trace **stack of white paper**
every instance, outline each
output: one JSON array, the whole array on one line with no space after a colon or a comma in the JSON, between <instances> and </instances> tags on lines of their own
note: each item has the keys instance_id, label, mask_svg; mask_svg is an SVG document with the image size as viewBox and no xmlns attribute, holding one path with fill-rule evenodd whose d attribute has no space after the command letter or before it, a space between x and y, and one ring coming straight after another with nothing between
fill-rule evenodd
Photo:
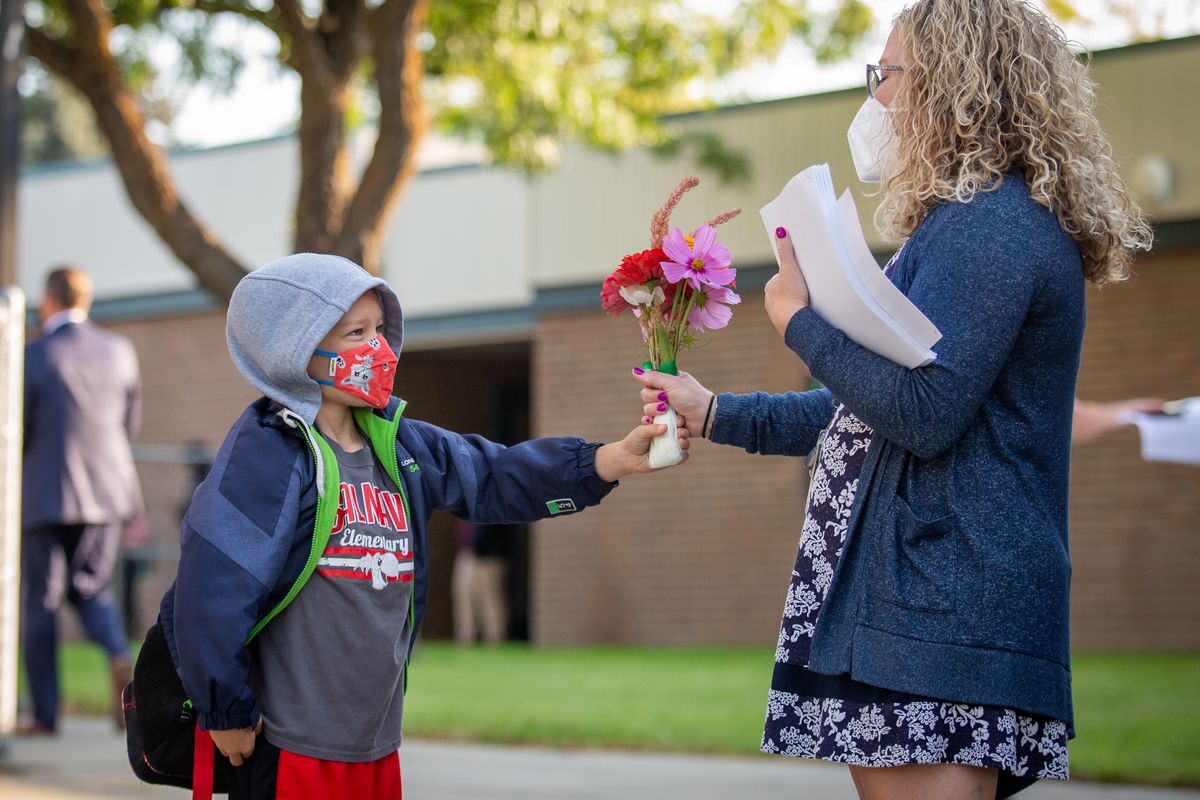
<instances>
[{"instance_id":1,"label":"stack of white paper","mask_svg":"<svg viewBox=\"0 0 1200 800\"><path fill-rule=\"evenodd\" d=\"M862 346L910 369L925 365L937 358L931 348L942 336L936 327L884 276L866 243L849 189L837 200L827 163L812 166L791 179L777 198L759 210L774 251L776 227L787 229L809 289L812 307L822 318Z\"/></svg>"},{"instance_id":2,"label":"stack of white paper","mask_svg":"<svg viewBox=\"0 0 1200 800\"><path fill-rule=\"evenodd\" d=\"M1146 460L1200 465L1200 397L1193 397L1164 404L1164 414L1133 413L1127 419L1137 425L1140 434L1142 458Z\"/></svg>"}]
</instances>

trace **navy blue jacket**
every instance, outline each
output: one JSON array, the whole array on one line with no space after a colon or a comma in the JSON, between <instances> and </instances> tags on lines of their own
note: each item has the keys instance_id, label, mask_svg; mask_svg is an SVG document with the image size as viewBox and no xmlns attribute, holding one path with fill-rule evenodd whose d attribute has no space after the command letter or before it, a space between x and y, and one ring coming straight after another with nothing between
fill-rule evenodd
<instances>
[{"instance_id":1,"label":"navy blue jacket","mask_svg":"<svg viewBox=\"0 0 1200 800\"><path fill-rule=\"evenodd\" d=\"M125 338L86 322L69 322L25 346L22 503L22 528L27 529L57 525L122 523L128 521L142 510L142 497L129 442L139 426L140 390L138 362L132 344Z\"/></svg>"},{"instance_id":2,"label":"navy blue jacket","mask_svg":"<svg viewBox=\"0 0 1200 800\"><path fill-rule=\"evenodd\" d=\"M282 422L279 405L263 397L244 412L226 438L205 481L198 487L183 521L180 564L176 582L164 595L159 616L172 656L202 728L212 730L247 727L257 723L258 709L248 684L253 646L243 644L251 630L281 599L304 567L312 538L317 502L314 459L301 433ZM443 510L479 523L527 522L596 505L616 484L598 478L593 460L598 445L571 438L545 438L506 448L475 435L459 435L423 422L400 419L395 443L397 462L409 502L414 546L414 631L410 641L410 654L426 606L429 566L426 528L432 511ZM391 421L403 411L401 401L396 398L375 414Z\"/></svg>"},{"instance_id":3,"label":"navy blue jacket","mask_svg":"<svg viewBox=\"0 0 1200 800\"><path fill-rule=\"evenodd\" d=\"M1051 212L1034 202L1019 175L1013 174L994 190L977 194L972 202L936 206L904 246L890 278L943 332L934 363L911 370L871 353L822 320L811 308L800 310L789 323L784 340L827 389L781 395L720 395L712 438L759 453L807 455L832 417L834 397L876 431L863 468L845 546L814 632L809 668L825 674L846 674L872 685L957 702L1003 706L1072 722L1069 640L1068 473L1073 399L1085 321L1084 284L1079 250Z\"/></svg>"}]
</instances>

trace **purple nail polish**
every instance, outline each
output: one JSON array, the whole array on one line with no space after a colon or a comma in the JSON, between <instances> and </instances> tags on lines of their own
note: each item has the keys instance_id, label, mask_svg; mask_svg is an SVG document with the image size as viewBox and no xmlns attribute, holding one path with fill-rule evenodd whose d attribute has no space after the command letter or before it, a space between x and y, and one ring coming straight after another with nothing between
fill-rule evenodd
<instances>
[{"instance_id":1,"label":"purple nail polish","mask_svg":"<svg viewBox=\"0 0 1200 800\"><path fill-rule=\"evenodd\" d=\"M639 376L643 375L645 372L644 368L634 366L633 371L634 374Z\"/></svg>"},{"instance_id":2,"label":"purple nail polish","mask_svg":"<svg viewBox=\"0 0 1200 800\"><path fill-rule=\"evenodd\" d=\"M652 422L652 418L648 416L644 417L644 422L645 424L649 424Z\"/></svg>"},{"instance_id":3,"label":"purple nail polish","mask_svg":"<svg viewBox=\"0 0 1200 800\"><path fill-rule=\"evenodd\" d=\"M665 403L659 403L657 407L657 410L661 413L666 411L667 409L667 404Z\"/></svg>"},{"instance_id":4,"label":"purple nail polish","mask_svg":"<svg viewBox=\"0 0 1200 800\"><path fill-rule=\"evenodd\" d=\"M657 399L664 402L668 400L667 393L664 391L659 393Z\"/></svg>"},{"instance_id":5,"label":"purple nail polish","mask_svg":"<svg viewBox=\"0 0 1200 800\"><path fill-rule=\"evenodd\" d=\"M784 227L777 227L775 233L778 239L782 239L786 237L787 233Z\"/></svg>"}]
</instances>

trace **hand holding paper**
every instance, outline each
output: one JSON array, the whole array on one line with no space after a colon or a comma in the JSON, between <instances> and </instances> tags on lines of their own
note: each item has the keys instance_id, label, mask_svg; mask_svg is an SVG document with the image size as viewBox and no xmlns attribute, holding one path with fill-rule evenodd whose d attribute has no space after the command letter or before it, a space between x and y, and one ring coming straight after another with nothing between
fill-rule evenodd
<instances>
[{"instance_id":1,"label":"hand holding paper","mask_svg":"<svg viewBox=\"0 0 1200 800\"><path fill-rule=\"evenodd\" d=\"M942 337L938 330L883 274L867 246L850 192L846 191L836 201L828 166L820 163L798 174L786 185L780 195L759 211L774 246L777 228L784 228L795 249L796 262L807 285L813 310L860 345L903 366L915 368L932 362L937 356L930 348ZM776 252L778 262L783 267L781 252Z\"/></svg>"},{"instance_id":2,"label":"hand holding paper","mask_svg":"<svg viewBox=\"0 0 1200 800\"><path fill-rule=\"evenodd\" d=\"M807 284L797 262L793 246L784 228L780 227L776 231L776 243L779 272L769 280L764 289L765 298L764 302L768 315L777 331L783 336L792 317L801 309L806 307L811 303Z\"/></svg>"}]
</instances>

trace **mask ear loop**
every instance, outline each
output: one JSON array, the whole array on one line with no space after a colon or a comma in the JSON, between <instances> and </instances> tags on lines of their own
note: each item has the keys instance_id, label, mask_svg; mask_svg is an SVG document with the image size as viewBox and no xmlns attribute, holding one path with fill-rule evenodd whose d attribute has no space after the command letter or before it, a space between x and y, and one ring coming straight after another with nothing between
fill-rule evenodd
<instances>
[{"instance_id":1,"label":"mask ear loop","mask_svg":"<svg viewBox=\"0 0 1200 800\"><path fill-rule=\"evenodd\" d=\"M339 353L323 350L314 350L314 355L327 357L330 359L328 373L331 378L335 375L337 367L339 366L338 362L342 360ZM334 381L313 378L317 383L330 386L335 386Z\"/></svg>"}]
</instances>

